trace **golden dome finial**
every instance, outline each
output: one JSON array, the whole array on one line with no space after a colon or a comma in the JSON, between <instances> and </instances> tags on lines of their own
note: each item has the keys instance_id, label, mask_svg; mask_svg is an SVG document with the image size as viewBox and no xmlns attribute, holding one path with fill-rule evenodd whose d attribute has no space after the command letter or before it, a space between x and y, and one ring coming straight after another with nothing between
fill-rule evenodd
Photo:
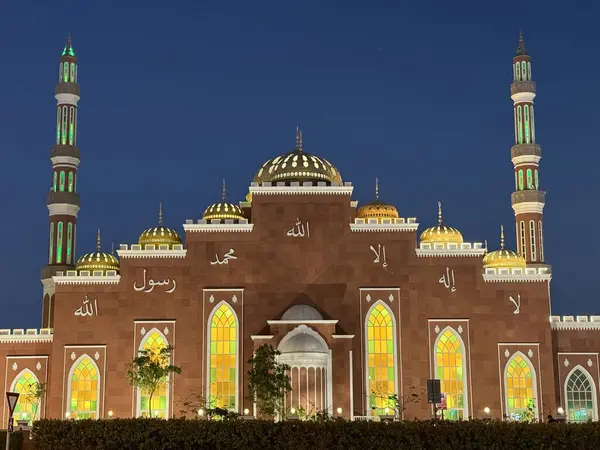
<instances>
[{"instance_id":1,"label":"golden dome finial","mask_svg":"<svg viewBox=\"0 0 600 450\"><path fill-rule=\"evenodd\" d=\"M222 181L222 202L224 203L226 200L226 183L224 178Z\"/></svg>"},{"instance_id":2,"label":"golden dome finial","mask_svg":"<svg viewBox=\"0 0 600 450\"><path fill-rule=\"evenodd\" d=\"M296 133L296 150L300 152L303 152L302 132L299 128L299 126L297 126Z\"/></svg>"},{"instance_id":3,"label":"golden dome finial","mask_svg":"<svg viewBox=\"0 0 600 450\"><path fill-rule=\"evenodd\" d=\"M439 225L442 225L442 206L441 201L438 201L438 221Z\"/></svg>"},{"instance_id":4,"label":"golden dome finial","mask_svg":"<svg viewBox=\"0 0 600 450\"><path fill-rule=\"evenodd\" d=\"M158 221L159 225L162 225L163 223L163 217L162 206L162 202L160 202L159 205L159 217Z\"/></svg>"},{"instance_id":5,"label":"golden dome finial","mask_svg":"<svg viewBox=\"0 0 600 450\"><path fill-rule=\"evenodd\" d=\"M375 196L377 202L379 199L379 188L378 177L376 177L375 183L376 181L375 192Z\"/></svg>"},{"instance_id":6,"label":"golden dome finial","mask_svg":"<svg viewBox=\"0 0 600 450\"><path fill-rule=\"evenodd\" d=\"M491 268L526 268L526 259L512 250L505 249L504 228L501 224L501 235L500 250L498 250L487 253L483 259L483 265L484 269ZM486 252L487 250L487 241L486 243Z\"/></svg>"},{"instance_id":7,"label":"golden dome finial","mask_svg":"<svg viewBox=\"0 0 600 450\"><path fill-rule=\"evenodd\" d=\"M501 250L503 250L505 249L505 245L504 230L503 225L501 225Z\"/></svg>"},{"instance_id":8,"label":"golden dome finial","mask_svg":"<svg viewBox=\"0 0 600 450\"><path fill-rule=\"evenodd\" d=\"M421 243L440 244L446 245L451 243L459 245L463 243L463 237L460 231L457 229L443 224L442 209L441 201L438 201L438 225L428 228L421 233L420 240Z\"/></svg>"},{"instance_id":9,"label":"golden dome finial","mask_svg":"<svg viewBox=\"0 0 600 450\"><path fill-rule=\"evenodd\" d=\"M114 242L112 242L111 245L111 253L114 257Z\"/></svg>"},{"instance_id":10,"label":"golden dome finial","mask_svg":"<svg viewBox=\"0 0 600 450\"><path fill-rule=\"evenodd\" d=\"M96 241L97 247L97 251L100 251L101 249L101 239L100 228L98 228L97 233L97 243Z\"/></svg>"}]
</instances>

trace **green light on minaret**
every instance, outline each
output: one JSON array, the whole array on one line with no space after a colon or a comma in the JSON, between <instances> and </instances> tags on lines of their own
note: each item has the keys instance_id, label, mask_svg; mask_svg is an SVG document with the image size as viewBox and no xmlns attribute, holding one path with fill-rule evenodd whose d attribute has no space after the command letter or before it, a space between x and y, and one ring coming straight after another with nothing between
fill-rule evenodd
<instances>
[{"instance_id":1,"label":"green light on minaret","mask_svg":"<svg viewBox=\"0 0 600 450\"><path fill-rule=\"evenodd\" d=\"M67 44L64 49L62 53L62 56L68 56L75 57L75 54L73 49L71 45L69 44Z\"/></svg>"}]
</instances>

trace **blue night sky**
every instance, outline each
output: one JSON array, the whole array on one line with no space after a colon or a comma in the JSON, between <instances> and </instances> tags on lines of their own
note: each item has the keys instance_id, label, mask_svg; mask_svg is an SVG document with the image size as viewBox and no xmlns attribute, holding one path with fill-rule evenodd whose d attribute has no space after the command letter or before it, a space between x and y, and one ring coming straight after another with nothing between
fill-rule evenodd
<instances>
[{"instance_id":1,"label":"blue night sky","mask_svg":"<svg viewBox=\"0 0 600 450\"><path fill-rule=\"evenodd\" d=\"M180 229L186 218L199 218L206 206L220 198L221 178L226 177L230 201L242 199L255 172L264 161L293 148L296 124L303 128L305 150L329 159L355 187L354 198L363 203L374 198L374 178L380 178L382 200L394 203L403 217L417 216L422 228L435 223L438 199L444 203L445 222L461 230L467 241L489 241L490 248L498 248L500 223L507 227L507 244L515 249L514 218L509 200L515 181L509 152L514 140L509 88L519 27L523 30L537 84L536 113L537 140L542 146L541 185L548 192L545 213L545 252L554 269L552 294L553 314L600 314L594 268L600 245L585 229L599 226L598 193L600 65L597 56L599 3L587 0L507 2L503 1L335 2L319 0L289 1L57 2L23 0L3 2L0 18L0 47L3 59L0 81L3 90L0 123L3 175L0 179L4 214L0 227L3 244L0 328L40 327L42 288L38 273L47 260L48 216L45 199L51 185L50 149L54 141L55 111L54 87L58 76L58 60L70 29L78 57L81 88L79 143L82 157L78 185L81 201L77 239L77 255L94 250L96 228L101 227L104 251L110 251L111 243L133 243L143 229L156 224L159 200L164 204L166 225Z\"/></svg>"}]
</instances>

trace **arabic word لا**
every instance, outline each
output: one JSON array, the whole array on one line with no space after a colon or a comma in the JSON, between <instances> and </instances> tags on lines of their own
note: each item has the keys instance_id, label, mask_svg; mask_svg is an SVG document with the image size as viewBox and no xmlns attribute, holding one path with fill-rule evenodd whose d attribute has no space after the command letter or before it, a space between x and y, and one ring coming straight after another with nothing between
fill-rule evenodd
<instances>
[{"instance_id":1,"label":"arabic word \u0644\u0627","mask_svg":"<svg viewBox=\"0 0 600 450\"><path fill-rule=\"evenodd\" d=\"M387 265L386 254L385 245L378 244L377 249L375 249L375 247L371 245L369 247L375 256L373 263L376 264L382 263L382 267L386 270L388 263Z\"/></svg>"}]
</instances>

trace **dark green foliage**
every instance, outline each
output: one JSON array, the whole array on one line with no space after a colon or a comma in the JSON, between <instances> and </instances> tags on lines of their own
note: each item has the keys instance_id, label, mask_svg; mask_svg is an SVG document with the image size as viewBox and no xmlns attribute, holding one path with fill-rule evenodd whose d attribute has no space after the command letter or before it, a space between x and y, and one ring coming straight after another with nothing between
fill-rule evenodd
<instances>
[{"instance_id":1,"label":"dark green foliage","mask_svg":"<svg viewBox=\"0 0 600 450\"><path fill-rule=\"evenodd\" d=\"M10 439L10 450L21 450L23 441L23 434L20 432L12 432ZM0 430L0 450L4 450L6 446L6 430Z\"/></svg>"},{"instance_id":2,"label":"dark green foliage","mask_svg":"<svg viewBox=\"0 0 600 450\"><path fill-rule=\"evenodd\" d=\"M433 449L438 450L474 449L499 450L512 449L595 449L600 447L600 423L570 424L529 424L494 421L486 422L477 420L457 423L436 421L384 423L348 422L341 420L318 422L294 422L248 421L240 420L230 421L133 419L94 420L71 421L43 420L34 424L34 439L37 450L114 450L140 449L151 450L222 449L226 450L239 449L376 449Z\"/></svg>"},{"instance_id":3,"label":"dark green foliage","mask_svg":"<svg viewBox=\"0 0 600 450\"><path fill-rule=\"evenodd\" d=\"M264 344L257 349L252 357L248 362L252 367L248 374L248 394L247 398L251 401L256 402L259 414L266 417L278 415L282 418L285 414L284 405L284 397L287 392L291 391L291 380L287 372L291 370L290 366L286 364L278 363L277 358L281 353L269 344Z\"/></svg>"}]
</instances>

